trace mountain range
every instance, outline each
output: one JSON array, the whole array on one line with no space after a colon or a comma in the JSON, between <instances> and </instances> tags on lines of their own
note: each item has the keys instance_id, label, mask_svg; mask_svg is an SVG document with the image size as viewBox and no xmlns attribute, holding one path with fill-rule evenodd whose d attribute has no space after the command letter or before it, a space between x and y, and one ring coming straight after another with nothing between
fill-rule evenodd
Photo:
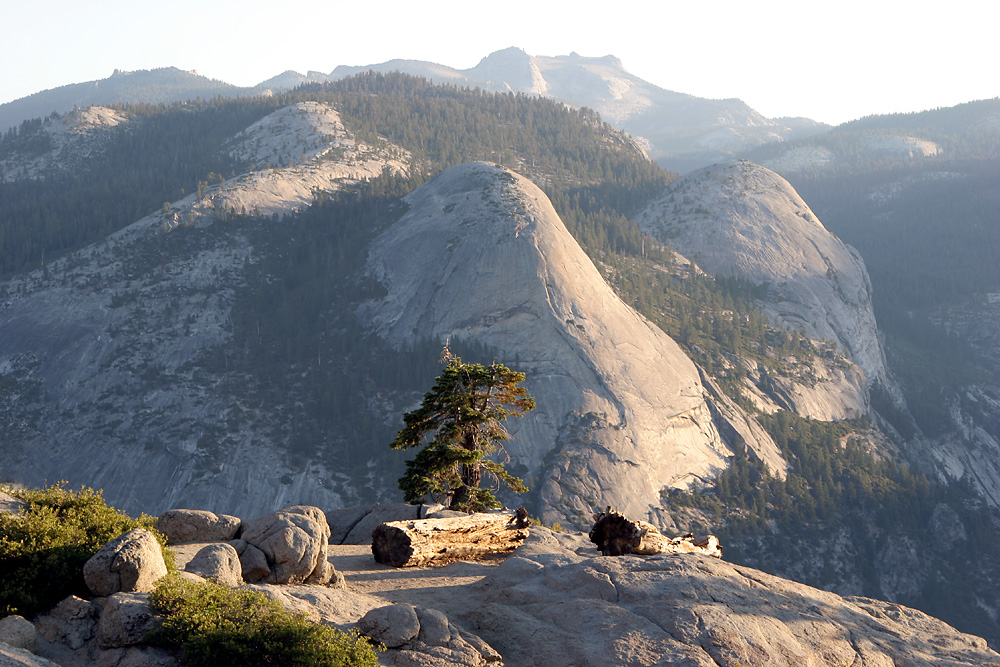
<instances>
[{"instance_id":1,"label":"mountain range","mask_svg":"<svg viewBox=\"0 0 1000 667\"><path fill-rule=\"evenodd\" d=\"M673 113L679 124L723 127L718 104L694 98L688 118L672 93L644 88L612 58L535 58L515 49L496 53L466 72L399 60L356 73L341 68L289 93L276 90L295 74L271 82L270 92L154 106L155 99L77 109L22 122L0 141L2 282L0 286L0 470L6 479L39 485L61 479L100 487L119 508L151 512L185 505L247 516L303 501L329 508L392 499L403 461L386 445L440 368L436 360L444 343L471 360L499 359L524 372L539 409L511 427L510 467L533 489L522 501L544 521L584 526L593 510L611 504L669 530L720 526L737 559L835 590L911 603L995 640L997 596L964 581L1000 582L996 504L1000 443L995 331L988 311L1000 287L977 253L988 251L996 159L996 103L988 101L917 117L868 119L808 138L792 138L676 178L647 159L672 139L630 136L560 98L573 90L621 124ZM943 213L922 197L929 191L965 212L938 243ZM926 269L949 279L918 291L893 275L918 276ZM892 252L899 230L922 262L914 267ZM711 155L728 156L764 140L757 134ZM692 143L670 159L708 160ZM409 66L449 87L397 73ZM923 203L923 215L901 215Z\"/></svg>"},{"instance_id":2,"label":"mountain range","mask_svg":"<svg viewBox=\"0 0 1000 667\"><path fill-rule=\"evenodd\" d=\"M424 77L436 83L482 89L486 91L545 96L578 107L587 107L598 111L605 120L640 138L649 156L677 172L709 164L762 144L811 135L829 129L826 125L802 118L767 119L738 99L712 100L666 90L630 74L614 56L595 58L577 55L551 57L530 55L520 49L513 47L490 54L472 69L460 70L433 63L413 60L395 60L363 66L338 66L329 74L311 71L304 75L289 70L251 88L238 87L173 68L131 72L117 71L108 79L59 87L0 105L0 131L4 131L28 119L45 116L54 111L64 113L76 107L137 102L159 104L198 98L249 96L288 91L300 85L336 80L366 71L399 72Z\"/></svg>"}]
</instances>

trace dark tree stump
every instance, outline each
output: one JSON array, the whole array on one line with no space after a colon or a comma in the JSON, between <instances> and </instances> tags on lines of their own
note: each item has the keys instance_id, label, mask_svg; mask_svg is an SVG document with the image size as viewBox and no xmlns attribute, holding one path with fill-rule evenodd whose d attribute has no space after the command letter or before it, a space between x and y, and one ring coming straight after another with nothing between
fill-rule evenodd
<instances>
[{"instance_id":1,"label":"dark tree stump","mask_svg":"<svg viewBox=\"0 0 1000 667\"><path fill-rule=\"evenodd\" d=\"M614 511L609 507L607 511L595 515L595 523L589 534L590 540L597 545L602 554L606 556L618 556L632 553L639 545L642 539L642 532L638 524L628 519L623 515Z\"/></svg>"},{"instance_id":2,"label":"dark tree stump","mask_svg":"<svg viewBox=\"0 0 1000 667\"><path fill-rule=\"evenodd\" d=\"M654 526L644 521L632 521L608 507L606 511L595 514L595 523L589 534L590 540L596 544L604 556L619 556L628 554L647 555L685 553L696 553L721 558L722 550L717 538L713 535L708 535L697 538L690 534L671 538L665 536Z\"/></svg>"}]
</instances>

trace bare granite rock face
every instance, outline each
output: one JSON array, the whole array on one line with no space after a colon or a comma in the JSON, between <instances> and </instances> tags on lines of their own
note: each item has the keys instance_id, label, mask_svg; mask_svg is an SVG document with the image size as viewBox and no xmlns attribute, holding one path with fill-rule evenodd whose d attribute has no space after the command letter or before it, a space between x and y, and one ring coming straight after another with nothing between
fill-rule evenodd
<instances>
[{"instance_id":1,"label":"bare granite rock face","mask_svg":"<svg viewBox=\"0 0 1000 667\"><path fill-rule=\"evenodd\" d=\"M389 649L392 663L398 667L480 667L487 664L493 664L502 667L502 657L481 638L451 623L446 615L439 610L417 607L407 604L395 604L373 609L358 621L358 630L364 635L383 644Z\"/></svg>"},{"instance_id":2,"label":"bare granite rock face","mask_svg":"<svg viewBox=\"0 0 1000 667\"><path fill-rule=\"evenodd\" d=\"M59 603L50 611L36 619L35 623L38 633L38 651L40 655L64 665L70 663L75 655L87 653L87 649L95 639L100 612L100 605L75 596L70 596Z\"/></svg>"},{"instance_id":3,"label":"bare granite rock face","mask_svg":"<svg viewBox=\"0 0 1000 667\"><path fill-rule=\"evenodd\" d=\"M15 514L19 513L27 506L24 502L13 496L2 491L0 491L0 512Z\"/></svg>"},{"instance_id":4,"label":"bare granite rock face","mask_svg":"<svg viewBox=\"0 0 1000 667\"><path fill-rule=\"evenodd\" d=\"M249 582L257 582L264 581L269 575L271 570L264 552L257 547L243 540L235 540L230 543L234 548L238 555L241 565L241 575L243 580Z\"/></svg>"},{"instance_id":5,"label":"bare granite rock face","mask_svg":"<svg viewBox=\"0 0 1000 667\"><path fill-rule=\"evenodd\" d=\"M984 639L959 633L945 623L910 608L866 598L840 596L717 559L693 554L607 557L591 556L592 550L580 546L580 536L557 535L537 530L518 553L472 587L479 604L457 619L494 647L508 664L543 664L551 667L664 664L715 667L758 665L959 666L1000 666L1000 655L989 649Z\"/></svg>"},{"instance_id":6,"label":"bare granite rock face","mask_svg":"<svg viewBox=\"0 0 1000 667\"><path fill-rule=\"evenodd\" d=\"M107 544L86 562L83 569L84 577L88 587L97 596L108 596L118 592L150 592L158 580L167 574L167 570L160 546L153 534L143 529L136 529L126 533Z\"/></svg>"},{"instance_id":7,"label":"bare granite rock face","mask_svg":"<svg viewBox=\"0 0 1000 667\"><path fill-rule=\"evenodd\" d=\"M307 506L294 506L244 522L242 538L250 547L255 547L265 555L270 572L262 579L266 583L287 584L292 583L327 584L334 575L334 569L327 559L327 552L330 536L330 530L324 513L319 508Z\"/></svg>"},{"instance_id":8,"label":"bare granite rock face","mask_svg":"<svg viewBox=\"0 0 1000 667\"><path fill-rule=\"evenodd\" d=\"M138 644L143 642L147 633L161 624L162 620L153 615L148 602L148 594L130 593L116 593L108 598L104 603L97 627L97 641L102 649L121 648Z\"/></svg>"},{"instance_id":9,"label":"bare granite rock face","mask_svg":"<svg viewBox=\"0 0 1000 667\"><path fill-rule=\"evenodd\" d=\"M65 667L54 662L42 657L36 655L29 651L0 642L0 667Z\"/></svg>"},{"instance_id":10,"label":"bare granite rock face","mask_svg":"<svg viewBox=\"0 0 1000 667\"><path fill-rule=\"evenodd\" d=\"M163 513L157 519L156 528L167 537L168 543L173 544L192 542L227 541L234 539L241 526L241 520L237 517L223 514L219 515L204 510L174 509Z\"/></svg>"},{"instance_id":11,"label":"bare granite rock face","mask_svg":"<svg viewBox=\"0 0 1000 667\"><path fill-rule=\"evenodd\" d=\"M26 619L18 615L11 615L0 619L0 642L9 646L31 652L35 651L37 644L37 631L34 625Z\"/></svg>"},{"instance_id":12,"label":"bare granite rock face","mask_svg":"<svg viewBox=\"0 0 1000 667\"><path fill-rule=\"evenodd\" d=\"M185 566L185 571L196 574L203 578L213 580L217 583L231 587L242 585L243 581L241 560L235 548L230 543L216 543L204 545Z\"/></svg>"},{"instance_id":13,"label":"bare granite rock face","mask_svg":"<svg viewBox=\"0 0 1000 667\"><path fill-rule=\"evenodd\" d=\"M399 648L417 636L420 630L420 625L414 606L405 604L398 604L377 608L370 611L359 620L359 630L367 636L383 644L388 648Z\"/></svg>"},{"instance_id":14,"label":"bare granite rock face","mask_svg":"<svg viewBox=\"0 0 1000 667\"><path fill-rule=\"evenodd\" d=\"M670 184L661 196L635 218L642 229L663 240L711 274L745 278L755 284L768 284L768 293L761 303L766 313L794 330L804 329L807 337L835 342L864 373L864 378L849 369L825 368L815 383L789 389L792 398L803 405L802 413L824 419L838 419L867 413L867 386L878 382L892 389L872 307L870 281L861 256L825 228L786 180L764 167L742 160L700 169Z\"/></svg>"},{"instance_id":15,"label":"bare granite rock face","mask_svg":"<svg viewBox=\"0 0 1000 667\"><path fill-rule=\"evenodd\" d=\"M140 593L117 593L106 598L100 598L92 602L72 596L65 599L48 612L35 619L38 632L38 655L63 667L175 667L179 662L167 649L144 644L146 633L159 625L162 619L152 614L148 604L148 595Z\"/></svg>"},{"instance_id":16,"label":"bare granite rock face","mask_svg":"<svg viewBox=\"0 0 1000 667\"><path fill-rule=\"evenodd\" d=\"M483 162L450 168L408 196L409 212L371 244L368 272L387 288L387 296L363 305L360 314L381 337L398 347L420 338L474 340L497 351L500 360L527 374L526 387L537 401L537 409L509 426L513 438L506 445L514 463L528 469L528 487L538 489L542 520L589 524L592 508L613 505L632 516L656 521L661 489L687 486L693 479L710 478L725 467L731 453L718 430L696 367L670 338L621 301L569 233L541 190L521 176ZM746 444L766 459L777 456L777 449L767 436Z\"/></svg>"}]
</instances>

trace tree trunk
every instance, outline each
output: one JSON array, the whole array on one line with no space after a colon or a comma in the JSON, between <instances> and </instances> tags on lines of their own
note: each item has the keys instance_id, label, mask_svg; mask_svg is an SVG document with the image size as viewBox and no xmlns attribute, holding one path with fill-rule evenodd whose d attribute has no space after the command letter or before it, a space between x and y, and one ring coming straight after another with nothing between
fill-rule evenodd
<instances>
[{"instance_id":1,"label":"tree trunk","mask_svg":"<svg viewBox=\"0 0 1000 667\"><path fill-rule=\"evenodd\" d=\"M526 522L509 513L500 514L482 513L462 517L388 522L380 524L372 533L372 551L376 562L400 567L426 565L439 561L476 557L490 554L511 552L525 540L528 534Z\"/></svg>"}]
</instances>

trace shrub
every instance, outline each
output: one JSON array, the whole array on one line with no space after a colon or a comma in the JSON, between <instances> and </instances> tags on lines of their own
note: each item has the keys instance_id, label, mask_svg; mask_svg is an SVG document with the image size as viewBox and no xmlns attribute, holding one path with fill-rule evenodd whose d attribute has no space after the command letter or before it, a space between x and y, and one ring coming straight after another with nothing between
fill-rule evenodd
<instances>
[{"instance_id":1,"label":"shrub","mask_svg":"<svg viewBox=\"0 0 1000 667\"><path fill-rule=\"evenodd\" d=\"M211 582L196 582L169 575L160 581L150 596L150 608L165 617L162 627L152 633L148 640L163 645L180 647L185 665L213 667L224 664L340 667L366 667L379 665L375 651L364 638L308 621L301 615L290 612L261 592L244 589L233 589Z\"/></svg>"},{"instance_id":2,"label":"shrub","mask_svg":"<svg viewBox=\"0 0 1000 667\"><path fill-rule=\"evenodd\" d=\"M155 533L163 546L166 540L153 529L155 518L145 515L136 519L106 505L101 491L83 487L75 492L65 488L65 481L43 489L1 488L26 503L27 507L19 514L0 513L0 603L0 616L15 614L30 617L44 611L69 595L89 596L83 576L83 567L87 560L109 541L134 528L146 528ZM169 569L173 569L172 553L164 548L164 555Z\"/></svg>"}]
</instances>

